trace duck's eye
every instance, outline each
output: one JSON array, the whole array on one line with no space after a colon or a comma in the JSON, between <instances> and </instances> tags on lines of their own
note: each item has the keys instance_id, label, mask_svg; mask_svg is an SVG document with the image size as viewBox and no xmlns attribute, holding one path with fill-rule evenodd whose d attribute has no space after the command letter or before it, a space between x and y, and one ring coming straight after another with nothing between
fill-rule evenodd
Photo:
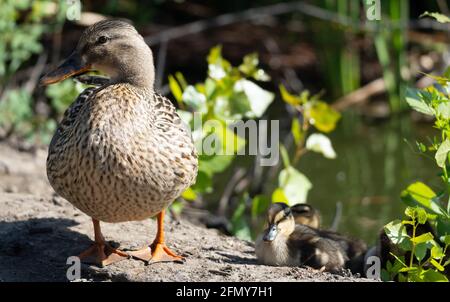
<instances>
[{"instance_id":1,"label":"duck's eye","mask_svg":"<svg viewBox=\"0 0 450 302\"><path fill-rule=\"evenodd\" d=\"M109 37L104 36L100 36L97 40L97 41L99 44L103 44L107 43L109 39L107 38Z\"/></svg>"}]
</instances>

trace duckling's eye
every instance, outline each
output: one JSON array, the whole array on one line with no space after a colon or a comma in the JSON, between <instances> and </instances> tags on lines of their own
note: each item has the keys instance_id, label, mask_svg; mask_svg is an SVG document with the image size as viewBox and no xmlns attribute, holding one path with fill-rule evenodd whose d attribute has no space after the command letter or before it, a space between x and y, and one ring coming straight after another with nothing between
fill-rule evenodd
<instances>
[{"instance_id":1,"label":"duckling's eye","mask_svg":"<svg viewBox=\"0 0 450 302\"><path fill-rule=\"evenodd\" d=\"M97 41L99 44L103 44L107 43L109 39L107 38L109 37L104 36L100 36L97 40Z\"/></svg>"}]
</instances>

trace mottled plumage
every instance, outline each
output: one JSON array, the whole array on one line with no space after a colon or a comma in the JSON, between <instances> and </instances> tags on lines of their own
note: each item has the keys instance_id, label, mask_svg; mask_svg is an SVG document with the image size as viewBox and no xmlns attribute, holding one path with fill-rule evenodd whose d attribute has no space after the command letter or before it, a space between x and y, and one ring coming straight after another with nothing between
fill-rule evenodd
<instances>
[{"instance_id":1,"label":"mottled plumage","mask_svg":"<svg viewBox=\"0 0 450 302\"><path fill-rule=\"evenodd\" d=\"M41 83L52 84L91 69L98 69L106 73L110 78L82 79L101 86L84 90L67 110L50 144L47 165L47 176L55 191L93 219L95 234L95 246L82 254L82 258L92 255L96 256L98 264L105 265L126 258L127 254L109 247L102 236L99 221L116 222L139 220L158 215L158 233L152 245L132 255L142 260L168 261L183 259L169 250L164 244L163 221L164 209L194 183L197 173L197 156L189 129L179 117L173 104L166 98L154 92L154 70L152 52L134 27L122 21L108 20L94 24L83 33L75 50L58 68L44 76Z\"/></svg>"},{"instance_id":2,"label":"mottled plumage","mask_svg":"<svg viewBox=\"0 0 450 302\"><path fill-rule=\"evenodd\" d=\"M47 172L49 180L55 191L91 217L108 222L118 222L143 219L153 216L166 207L188 187L194 183L197 170L197 161L195 151L189 131L175 111L174 107L169 100L149 90L139 89L129 84L111 84L97 89L87 88L68 109L50 145L47 163Z\"/></svg>"}]
</instances>

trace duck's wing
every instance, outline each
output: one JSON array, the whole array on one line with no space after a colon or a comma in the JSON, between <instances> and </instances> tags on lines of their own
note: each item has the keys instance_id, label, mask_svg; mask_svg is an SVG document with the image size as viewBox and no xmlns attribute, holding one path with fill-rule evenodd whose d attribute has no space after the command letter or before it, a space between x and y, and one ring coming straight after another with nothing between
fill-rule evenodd
<instances>
[{"instance_id":1,"label":"duck's wing","mask_svg":"<svg viewBox=\"0 0 450 302\"><path fill-rule=\"evenodd\" d=\"M88 87L84 91L80 93L76 100L72 103L64 113L63 117L50 143L50 146L55 146L56 142L61 141L60 139L73 124L82 107L95 91L98 88L92 87ZM52 150L52 148L49 149Z\"/></svg>"}]
</instances>

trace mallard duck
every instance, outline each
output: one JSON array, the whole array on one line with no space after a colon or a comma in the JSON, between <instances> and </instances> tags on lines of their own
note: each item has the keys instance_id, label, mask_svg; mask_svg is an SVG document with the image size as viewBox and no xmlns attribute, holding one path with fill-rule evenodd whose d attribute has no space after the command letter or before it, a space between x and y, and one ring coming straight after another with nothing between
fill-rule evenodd
<instances>
[{"instance_id":1,"label":"mallard duck","mask_svg":"<svg viewBox=\"0 0 450 302\"><path fill-rule=\"evenodd\" d=\"M269 265L280 266L301 266L305 265L317 269L328 271L338 271L343 268L348 260L346 253L337 241L329 238L321 231L302 224L296 224L291 208L283 203L273 203L268 211L268 226L260 237L256 240L256 255L260 263Z\"/></svg>"},{"instance_id":2,"label":"mallard duck","mask_svg":"<svg viewBox=\"0 0 450 302\"><path fill-rule=\"evenodd\" d=\"M320 228L321 220L320 212L316 209L311 206L311 205L302 203L304 204L296 204L291 207L291 210L296 224L301 224L309 226L316 229Z\"/></svg>"},{"instance_id":3,"label":"mallard duck","mask_svg":"<svg viewBox=\"0 0 450 302\"><path fill-rule=\"evenodd\" d=\"M131 24L117 20L107 20L96 23L84 31L74 52L60 65L41 79L41 84L48 85L95 69L103 72L111 78L107 81L100 81L100 87L91 87L84 90L66 111L50 144L47 161L47 173L49 181L56 192L93 219L95 244L80 255L83 261L94 257L94 263L104 266L132 256L147 261L178 261L184 259L170 250L165 244L163 222L166 207L195 182L197 171L197 156L189 130L179 117L173 104L166 98L156 93L153 88L155 75L152 52L142 37ZM114 223L147 219L157 215L157 234L152 244L138 251L126 252L113 248L105 241L100 228L100 221Z\"/></svg>"}]
</instances>

